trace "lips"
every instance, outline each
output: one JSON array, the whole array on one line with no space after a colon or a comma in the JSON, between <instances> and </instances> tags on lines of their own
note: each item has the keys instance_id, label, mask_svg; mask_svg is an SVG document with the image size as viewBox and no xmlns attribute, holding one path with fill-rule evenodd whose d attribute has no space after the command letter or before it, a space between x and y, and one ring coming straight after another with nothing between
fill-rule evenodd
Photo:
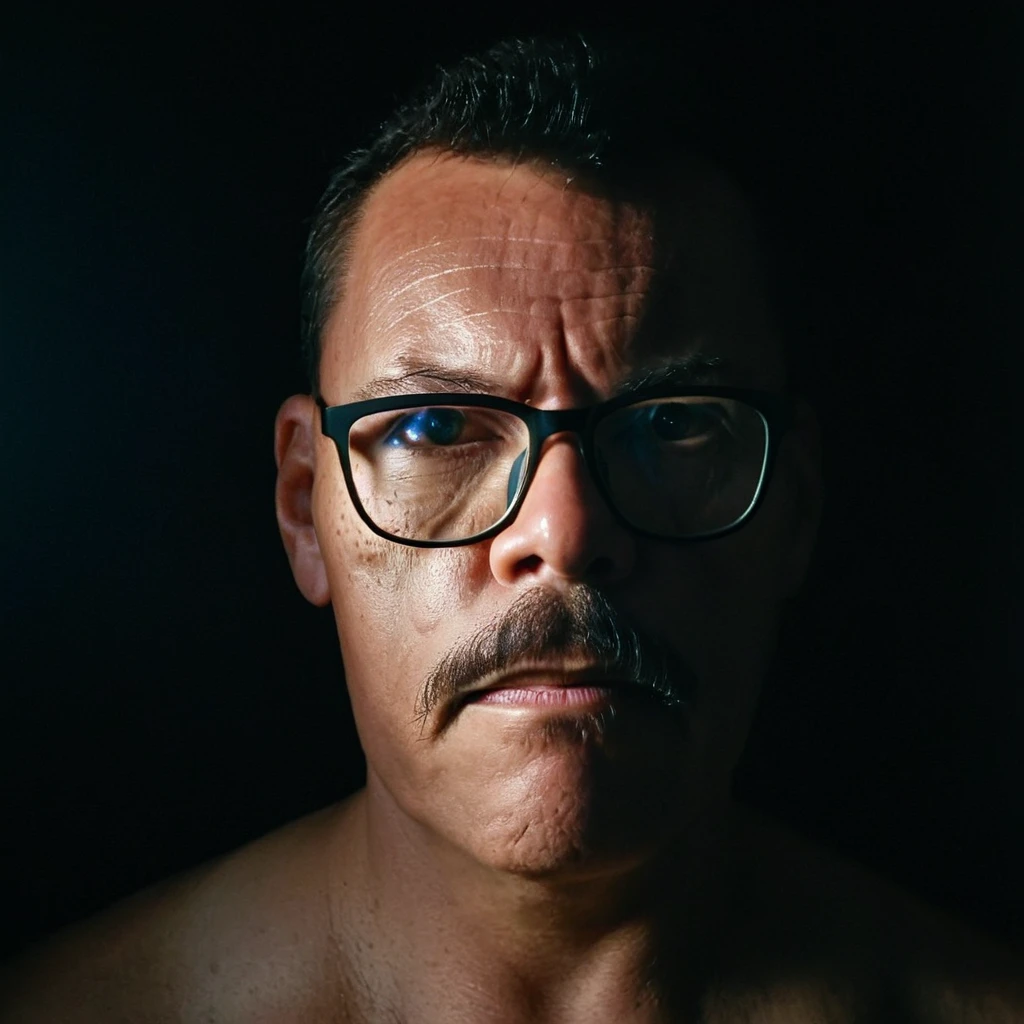
<instances>
[{"instance_id":1,"label":"lips","mask_svg":"<svg viewBox=\"0 0 1024 1024\"><path fill-rule=\"evenodd\" d=\"M502 706L525 706L559 708L573 708L590 707L609 703L617 690L613 686L524 684L519 683L474 692L467 697L466 703L471 703Z\"/></svg>"},{"instance_id":2,"label":"lips","mask_svg":"<svg viewBox=\"0 0 1024 1024\"><path fill-rule=\"evenodd\" d=\"M562 668L533 668L494 680L485 681L461 697L460 706L472 704L511 708L518 707L581 709L592 709L606 706L627 692L634 694L640 689L634 684L625 680L609 679L607 674L596 667L573 671Z\"/></svg>"}]
</instances>

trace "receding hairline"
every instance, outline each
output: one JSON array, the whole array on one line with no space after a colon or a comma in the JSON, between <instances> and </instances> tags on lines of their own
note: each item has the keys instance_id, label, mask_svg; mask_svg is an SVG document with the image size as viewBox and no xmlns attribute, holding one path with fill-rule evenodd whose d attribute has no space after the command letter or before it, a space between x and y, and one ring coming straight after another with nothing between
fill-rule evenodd
<instances>
[{"instance_id":1,"label":"receding hairline","mask_svg":"<svg viewBox=\"0 0 1024 1024\"><path fill-rule=\"evenodd\" d=\"M348 275L353 248L370 202L388 182L412 163L425 159L438 163L444 161L511 168L522 167L534 170L542 178L563 179L564 188L572 188L602 198L613 198L611 188L598 176L564 167L556 163L532 156L516 156L501 151L466 153L433 145L416 148L405 154L351 200L351 206L337 222L331 242L332 256L332 276L328 302L324 303L324 327L344 297L344 287Z\"/></svg>"},{"instance_id":2,"label":"receding hairline","mask_svg":"<svg viewBox=\"0 0 1024 1024\"><path fill-rule=\"evenodd\" d=\"M665 229L672 223L679 209L701 192L754 225L751 208L741 189L726 172L695 150L683 150L652 166L644 175L622 182L607 178L590 170L575 169L535 156L516 156L502 151L465 153L434 145L412 149L351 199L351 205L336 222L331 243L331 274L318 342L322 348L324 331L344 297L353 253L368 207L383 187L410 164L426 159L433 163L450 162L532 170L542 179L611 203L631 206Z\"/></svg>"}]
</instances>

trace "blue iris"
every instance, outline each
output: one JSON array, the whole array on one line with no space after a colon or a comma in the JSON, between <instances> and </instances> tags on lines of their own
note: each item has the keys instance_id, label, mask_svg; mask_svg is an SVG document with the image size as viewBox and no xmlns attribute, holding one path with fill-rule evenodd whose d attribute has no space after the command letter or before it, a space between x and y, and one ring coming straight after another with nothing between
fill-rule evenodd
<instances>
[{"instance_id":1,"label":"blue iris","mask_svg":"<svg viewBox=\"0 0 1024 1024\"><path fill-rule=\"evenodd\" d=\"M465 415L457 409L435 408L423 408L416 411L402 418L389 434L384 443L393 447L421 447L433 445L441 446L454 444L459 438L465 425Z\"/></svg>"}]
</instances>

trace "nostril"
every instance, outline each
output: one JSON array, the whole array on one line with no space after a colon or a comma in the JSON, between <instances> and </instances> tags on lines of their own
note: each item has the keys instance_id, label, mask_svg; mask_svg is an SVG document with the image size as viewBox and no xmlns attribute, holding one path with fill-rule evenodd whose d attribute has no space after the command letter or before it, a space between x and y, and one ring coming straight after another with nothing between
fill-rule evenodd
<instances>
[{"instance_id":1,"label":"nostril","mask_svg":"<svg viewBox=\"0 0 1024 1024\"><path fill-rule=\"evenodd\" d=\"M534 554L525 557L519 560L518 566L520 570L528 573L532 573L538 571L544 562L541 557Z\"/></svg>"}]
</instances>

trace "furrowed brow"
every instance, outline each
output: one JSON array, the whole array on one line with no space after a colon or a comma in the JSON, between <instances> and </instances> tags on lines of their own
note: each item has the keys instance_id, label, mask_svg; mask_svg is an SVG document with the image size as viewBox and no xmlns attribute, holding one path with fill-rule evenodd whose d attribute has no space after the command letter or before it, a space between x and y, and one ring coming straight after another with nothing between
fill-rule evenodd
<instances>
[{"instance_id":1,"label":"furrowed brow","mask_svg":"<svg viewBox=\"0 0 1024 1024\"><path fill-rule=\"evenodd\" d=\"M497 380L466 370L427 364L413 366L406 363L406 369L370 380L357 388L351 401L356 401L421 392L502 394L502 384ZM730 361L725 357L695 353L654 367L646 368L628 377L616 386L614 393L619 395L665 384L677 384L682 387L719 384L732 367Z\"/></svg>"},{"instance_id":2,"label":"furrowed brow","mask_svg":"<svg viewBox=\"0 0 1024 1024\"><path fill-rule=\"evenodd\" d=\"M721 384L724 376L731 370L731 362L724 356L712 356L702 353L693 354L652 367L646 368L628 377L616 385L615 395L628 394L648 388L669 384L676 384L682 387Z\"/></svg>"}]
</instances>

